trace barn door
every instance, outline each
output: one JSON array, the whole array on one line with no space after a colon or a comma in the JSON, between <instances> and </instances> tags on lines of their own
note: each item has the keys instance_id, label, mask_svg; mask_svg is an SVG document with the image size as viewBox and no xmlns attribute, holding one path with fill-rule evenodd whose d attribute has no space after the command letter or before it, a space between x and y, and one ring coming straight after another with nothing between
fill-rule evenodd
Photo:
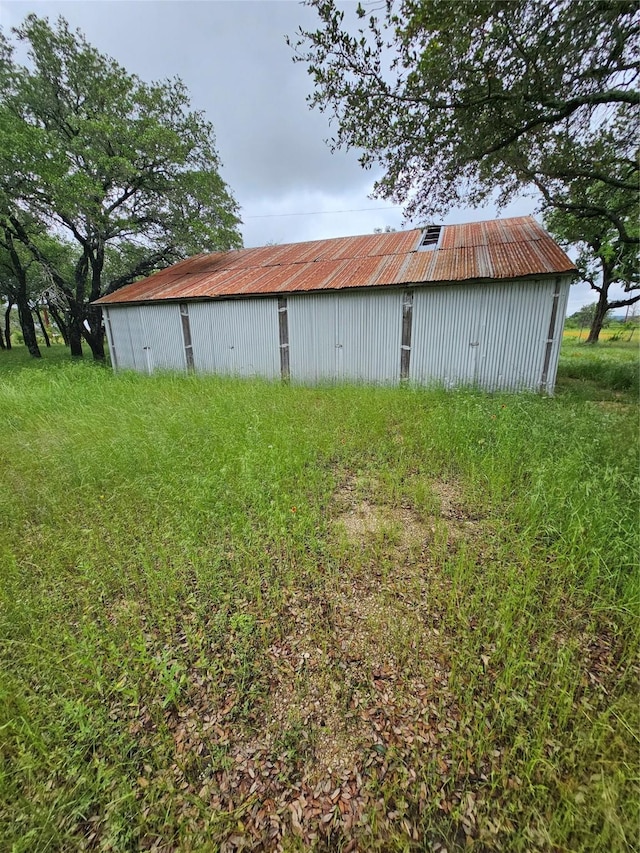
<instances>
[{"instance_id":1,"label":"barn door","mask_svg":"<svg viewBox=\"0 0 640 853\"><path fill-rule=\"evenodd\" d=\"M142 314L143 309L139 306L137 307L133 306L127 310L128 315L129 331L133 361L133 368L139 372L148 372L148 361L146 351L146 344Z\"/></svg>"},{"instance_id":2,"label":"barn door","mask_svg":"<svg viewBox=\"0 0 640 853\"><path fill-rule=\"evenodd\" d=\"M473 384L482 384L483 366L486 358L487 310L487 300L485 291L480 287L474 289L473 293L471 311L471 322L469 328L469 342L467 366L465 382Z\"/></svg>"}]
</instances>

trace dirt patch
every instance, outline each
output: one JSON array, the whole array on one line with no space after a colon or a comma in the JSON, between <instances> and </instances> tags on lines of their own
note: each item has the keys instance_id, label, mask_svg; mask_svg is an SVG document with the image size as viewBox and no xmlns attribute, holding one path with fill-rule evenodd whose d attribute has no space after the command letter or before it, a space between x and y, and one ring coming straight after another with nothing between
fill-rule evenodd
<instances>
[{"instance_id":1,"label":"dirt patch","mask_svg":"<svg viewBox=\"0 0 640 853\"><path fill-rule=\"evenodd\" d=\"M431 660L431 676L441 689L448 672L446 641L437 628L439 616L434 605L434 591L440 582L429 575L429 560L423 559L436 539L466 537L475 523L466 517L454 485L438 484L436 495L442 507L442 515L421 519L408 507L393 507L374 501L380 486L374 478L351 477L336 491L334 526L339 536L345 537L349 547L358 546L358 555L338 577L329 577L324 587L310 599L296 592L287 604L295 630L269 649L273 678L267 705L268 731L264 734L272 745L291 738L291 752L297 739L299 749L312 756L306 781L313 785L349 774L376 741L375 726L362 724L361 710L379 703L406 703L408 682L424 674L424 660ZM387 576L376 562L371 563L365 549L374 541L378 558L390 560L393 568Z\"/></svg>"},{"instance_id":2,"label":"dirt patch","mask_svg":"<svg viewBox=\"0 0 640 853\"><path fill-rule=\"evenodd\" d=\"M337 517L336 522L344 526L348 540L352 542L360 541L369 536L386 532L392 536L398 533L401 544L408 545L423 542L427 539L429 531L425 525L417 520L411 512L406 510L375 505L366 500L362 500Z\"/></svg>"},{"instance_id":3,"label":"dirt patch","mask_svg":"<svg viewBox=\"0 0 640 853\"><path fill-rule=\"evenodd\" d=\"M362 543L385 534L400 547L406 548L418 545L426 547L435 540L444 539L446 543L452 545L477 537L482 531L481 521L468 511L459 488L456 484L439 480L431 480L430 487L440 510L421 519L409 507L394 507L376 503L373 495L361 496L365 489L371 492L376 486L375 479L365 480L353 477L344 483L336 493L335 504L338 513L335 519L335 526L343 529L349 543Z\"/></svg>"},{"instance_id":4,"label":"dirt patch","mask_svg":"<svg viewBox=\"0 0 640 853\"><path fill-rule=\"evenodd\" d=\"M407 506L394 507L375 502L379 486L375 478L351 477L336 491L334 525L338 537L344 537L349 548L358 547L352 561L346 551L344 571L328 578L322 590L315 590L312 599L295 592L288 601L288 610L295 629L268 650L272 663L272 683L266 710L268 725L265 737L274 746L288 740L291 753L297 747L308 754L306 781L313 786L351 774L377 741L374 714L363 725L362 710L378 706L404 706L412 694L409 683L424 677L425 661L430 660L430 680L441 689L448 676L446 637L440 634L434 593L442 581L430 575L429 551L437 539L452 539L468 532L460 501L453 486L439 489L436 496L442 505L446 521L436 515L421 519ZM391 566L388 573L381 566L385 561ZM372 557L366 550L373 543Z\"/></svg>"},{"instance_id":5,"label":"dirt patch","mask_svg":"<svg viewBox=\"0 0 640 853\"><path fill-rule=\"evenodd\" d=\"M436 496L440 505L440 516L443 518L454 519L466 518L466 514L464 510L464 503L459 488L454 484L440 480L435 480L430 483L430 487L432 491Z\"/></svg>"},{"instance_id":6,"label":"dirt patch","mask_svg":"<svg viewBox=\"0 0 640 853\"><path fill-rule=\"evenodd\" d=\"M288 751L291 758L305 758L308 766L307 781L314 785L320 781L335 779L353 768L364 745L361 731L355 726L349 714L349 691L345 687L344 674L336 664L336 656L318 648L300 652L300 645L305 646L304 642L299 644L288 666L280 668L280 675L269 698L268 725L268 737L277 749ZM282 662L283 658L291 656L291 646L286 643L270 649L269 654Z\"/></svg>"}]
</instances>

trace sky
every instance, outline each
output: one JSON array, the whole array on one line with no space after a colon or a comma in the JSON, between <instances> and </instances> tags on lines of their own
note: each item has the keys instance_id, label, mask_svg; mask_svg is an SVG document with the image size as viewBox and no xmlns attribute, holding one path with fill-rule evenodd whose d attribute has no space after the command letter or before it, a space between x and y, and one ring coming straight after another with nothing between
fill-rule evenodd
<instances>
[{"instance_id":1,"label":"sky","mask_svg":"<svg viewBox=\"0 0 640 853\"><path fill-rule=\"evenodd\" d=\"M326 141L333 134L327 115L310 109L306 100L314 85L303 64L294 64L285 36L294 36L298 27L312 29L318 25L315 11L293 0L84 0L76 2L0 0L0 26L6 33L30 12L54 20L61 14L73 28L79 28L96 48L114 58L127 69L147 81L180 77L190 92L193 108L203 111L214 125L224 178L241 208L243 241L247 247L370 233L376 228L415 227L423 223L405 222L401 207L370 197L377 172L361 168L356 151L332 151ZM500 212L490 205L480 209L455 209L440 224L535 214L536 200L522 197ZM567 313L595 300L596 295L585 283L572 286ZM356 2L345 4L347 13L355 14Z\"/></svg>"}]
</instances>

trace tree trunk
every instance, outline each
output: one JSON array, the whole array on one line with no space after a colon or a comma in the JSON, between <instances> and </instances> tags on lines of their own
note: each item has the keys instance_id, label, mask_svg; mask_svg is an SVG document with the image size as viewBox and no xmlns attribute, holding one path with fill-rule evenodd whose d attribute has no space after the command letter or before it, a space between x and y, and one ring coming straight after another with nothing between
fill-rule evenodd
<instances>
[{"instance_id":1,"label":"tree trunk","mask_svg":"<svg viewBox=\"0 0 640 853\"><path fill-rule=\"evenodd\" d=\"M6 309L5 314L5 339L7 351L12 349L11 341L10 320L10 314L12 307L12 303L9 303Z\"/></svg>"},{"instance_id":2,"label":"tree trunk","mask_svg":"<svg viewBox=\"0 0 640 853\"><path fill-rule=\"evenodd\" d=\"M43 335L46 347L49 348L51 344L49 337L46 330L46 326L41 315L37 302L34 307L35 312Z\"/></svg>"},{"instance_id":3,"label":"tree trunk","mask_svg":"<svg viewBox=\"0 0 640 853\"><path fill-rule=\"evenodd\" d=\"M603 280L594 316L586 343L589 344L594 344L598 342L600 333L602 329L606 314L609 308L608 297L609 282L606 279L606 272L603 272Z\"/></svg>"},{"instance_id":4,"label":"tree trunk","mask_svg":"<svg viewBox=\"0 0 640 853\"><path fill-rule=\"evenodd\" d=\"M72 358L79 358L83 357L82 341L84 325L83 324L82 305L76 301L69 299L69 320L67 328L70 349Z\"/></svg>"},{"instance_id":5,"label":"tree trunk","mask_svg":"<svg viewBox=\"0 0 640 853\"><path fill-rule=\"evenodd\" d=\"M68 333L71 356L75 358L83 357L82 344L82 339L86 332L85 322L85 310L84 310L86 282L89 260L89 249L84 243L84 249L75 266L74 275L74 293L72 298L68 297L69 317Z\"/></svg>"},{"instance_id":6,"label":"tree trunk","mask_svg":"<svg viewBox=\"0 0 640 853\"><path fill-rule=\"evenodd\" d=\"M90 347L93 355L94 360L105 362L104 337L104 329L102 321L102 314L101 309L88 304L86 311L89 328L84 327L83 334L86 341Z\"/></svg>"},{"instance_id":7,"label":"tree trunk","mask_svg":"<svg viewBox=\"0 0 640 853\"><path fill-rule=\"evenodd\" d=\"M104 264L104 245L100 240L95 248L95 252L90 255L91 275L91 287L89 303L86 307L86 316L89 328L85 333L85 338L91 349L95 361L105 362L104 339L105 335L102 314L102 310L91 303L101 295L102 272Z\"/></svg>"},{"instance_id":8,"label":"tree trunk","mask_svg":"<svg viewBox=\"0 0 640 853\"><path fill-rule=\"evenodd\" d=\"M49 302L48 305L53 320L58 328L66 346L70 346L68 330L68 324L63 319L57 308L53 303Z\"/></svg>"},{"instance_id":9,"label":"tree trunk","mask_svg":"<svg viewBox=\"0 0 640 853\"><path fill-rule=\"evenodd\" d=\"M600 288L594 288L599 292L599 297L588 337L586 341L587 344L593 344L597 343L606 317L607 311L613 307L615 307L615 303L609 303L608 294L613 278L614 272L615 262L606 261L602 256L600 259L602 267L602 280Z\"/></svg>"},{"instance_id":10,"label":"tree trunk","mask_svg":"<svg viewBox=\"0 0 640 853\"><path fill-rule=\"evenodd\" d=\"M1 329L0 330L0 350L4 350L6 349L4 340L4 336Z\"/></svg>"},{"instance_id":11,"label":"tree trunk","mask_svg":"<svg viewBox=\"0 0 640 853\"><path fill-rule=\"evenodd\" d=\"M103 362L105 361L104 338L104 332L101 328L96 332L91 332L85 329L83 335L85 340L91 349L94 360Z\"/></svg>"},{"instance_id":12,"label":"tree trunk","mask_svg":"<svg viewBox=\"0 0 640 853\"><path fill-rule=\"evenodd\" d=\"M32 357L37 358L41 358L41 354L38 346L35 326L32 313L25 294L19 292L17 300L19 319L25 344Z\"/></svg>"},{"instance_id":13,"label":"tree trunk","mask_svg":"<svg viewBox=\"0 0 640 853\"><path fill-rule=\"evenodd\" d=\"M18 308L19 321L22 329L24 342L33 357L40 358L41 354L38 346L32 312L29 306L27 280L27 270L20 258L15 246L13 236L5 226L5 241L4 245L8 251L11 259L11 263L17 282L17 286L13 288L12 295Z\"/></svg>"},{"instance_id":14,"label":"tree trunk","mask_svg":"<svg viewBox=\"0 0 640 853\"><path fill-rule=\"evenodd\" d=\"M69 345L72 357L77 358L83 358L82 341L82 320L72 311L68 328Z\"/></svg>"}]
</instances>

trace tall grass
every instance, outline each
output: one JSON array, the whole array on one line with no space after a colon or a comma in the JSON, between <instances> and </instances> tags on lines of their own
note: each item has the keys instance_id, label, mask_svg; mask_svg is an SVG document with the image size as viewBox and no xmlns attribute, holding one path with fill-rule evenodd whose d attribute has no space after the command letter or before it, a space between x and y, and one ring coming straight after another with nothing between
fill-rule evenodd
<instances>
[{"instance_id":1,"label":"tall grass","mask_svg":"<svg viewBox=\"0 0 640 853\"><path fill-rule=\"evenodd\" d=\"M6 371L0 361L1 462L0 515L0 744L0 848L14 851L175 849L213 850L259 844L249 830L264 808L278 825L283 849L342 849L353 839L370 849L405 849L624 850L633 845L637 827L638 473L637 415L629 402L604 406L567 393L556 398L345 386L310 388L209 377L115 375L82 363ZM329 824L312 814L293 819L303 782L343 784L320 758L330 719L340 728L359 741L356 759L365 811L351 827L339 809ZM345 539L337 499L347 483L351 500L389 513L379 531ZM275 653L304 648L288 697ZM266 754L254 777L271 780L263 791L239 761ZM379 722L381 729L348 728L353 714ZM444 487L455 492L455 513L442 511ZM421 532L419 542L402 539L410 522ZM301 710L314 699L323 707L316 717ZM343 649L357 635L363 645L356 654ZM226 778L240 779L232 793L223 791Z\"/></svg>"},{"instance_id":2,"label":"tall grass","mask_svg":"<svg viewBox=\"0 0 640 853\"><path fill-rule=\"evenodd\" d=\"M598 344L588 345L576 338L575 330L566 330L559 362L558 377L560 389L571 387L575 390L602 392L602 388L608 390L610 397L615 397L616 392L625 391L633 395L636 400L640 397L640 371L638 362L639 340L634 340L605 337Z\"/></svg>"}]
</instances>

